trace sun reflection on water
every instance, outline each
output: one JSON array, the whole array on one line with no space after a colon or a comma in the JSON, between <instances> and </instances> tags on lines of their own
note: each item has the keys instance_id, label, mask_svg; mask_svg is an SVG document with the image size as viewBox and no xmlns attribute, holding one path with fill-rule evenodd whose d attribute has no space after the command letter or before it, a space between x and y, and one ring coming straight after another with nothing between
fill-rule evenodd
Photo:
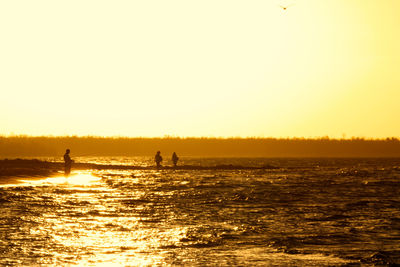
<instances>
[{"instance_id":1,"label":"sun reflection on water","mask_svg":"<svg viewBox=\"0 0 400 267\"><path fill-rule=\"evenodd\" d=\"M238 172L234 171L140 170L77 170L69 177L51 177L11 178L7 188L0 188L0 204L3 212L0 218L0 265L11 266L207 266L338 266L350 264L366 257L384 242L388 242L385 250L397 249L398 245L393 238L393 229L388 226L400 218L400 213L394 204L400 201L394 190L398 182L398 172L388 179L374 166L368 173L369 184L362 183L366 178L352 175L333 179L331 175L335 166L327 165L326 170L319 166L310 176L304 176L304 168L264 172L251 170ZM376 202L365 199L365 191L377 198ZM342 207L349 207L350 213L342 215ZM332 203L339 203L337 209L331 210ZM342 258L342 252L348 253L349 258ZM350 183L355 190L346 191ZM342 245L346 240L350 240L348 245ZM329 180L320 181L321 176ZM343 225L347 233L343 234ZM355 247L349 251L350 245Z\"/></svg>"},{"instance_id":2,"label":"sun reflection on water","mask_svg":"<svg viewBox=\"0 0 400 267\"><path fill-rule=\"evenodd\" d=\"M51 177L39 180L19 180L24 183L28 183L32 185L54 184L78 185L87 186L93 183L97 182L102 178L91 175L87 173L78 173L72 175L68 177L61 176L59 177Z\"/></svg>"},{"instance_id":3,"label":"sun reflection on water","mask_svg":"<svg viewBox=\"0 0 400 267\"><path fill-rule=\"evenodd\" d=\"M40 224L30 230L31 235L46 236L55 244L52 250L57 263L63 265L84 266L157 266L165 264L165 247L174 247L186 236L187 228L179 226L171 227L166 221L157 219L160 215L146 202L147 190L140 187L128 191L110 186L109 177L97 174L97 176L89 173L76 173L68 177L53 177L37 180L20 180L22 186L36 187L52 199L54 208L49 210L39 218L35 218ZM124 178L111 177L112 182L121 185L129 181L130 186L134 185L137 179L141 179L140 184L154 183L152 179L147 178L136 172L140 178L129 175ZM170 192L153 192L151 197L167 197Z\"/></svg>"},{"instance_id":4,"label":"sun reflection on water","mask_svg":"<svg viewBox=\"0 0 400 267\"><path fill-rule=\"evenodd\" d=\"M52 231L52 240L53 240L80 255L79 260L73 263L69 262L70 265L86 265L94 262L96 266L119 265L129 264L129 266L150 266L159 265L164 263L164 257L162 251L162 247L173 245L181 240L186 235L186 230L182 228L170 229L166 229L162 227L155 227L149 228L144 226L140 223L138 218L109 218L100 216L96 216L87 221L83 218L78 220L74 223L59 222L56 231ZM94 253L85 255L86 251L91 251Z\"/></svg>"}]
</instances>

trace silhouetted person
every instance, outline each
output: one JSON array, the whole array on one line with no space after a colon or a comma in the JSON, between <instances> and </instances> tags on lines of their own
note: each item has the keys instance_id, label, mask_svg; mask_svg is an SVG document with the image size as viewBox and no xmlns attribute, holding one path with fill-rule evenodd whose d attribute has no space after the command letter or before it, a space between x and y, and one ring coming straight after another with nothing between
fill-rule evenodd
<instances>
[{"instance_id":1,"label":"silhouetted person","mask_svg":"<svg viewBox=\"0 0 400 267\"><path fill-rule=\"evenodd\" d=\"M162 159L163 161L161 154L160 156L160 151L157 151L156 155L155 156L155 160L157 167L160 167L161 165Z\"/></svg>"},{"instance_id":2,"label":"silhouetted person","mask_svg":"<svg viewBox=\"0 0 400 267\"><path fill-rule=\"evenodd\" d=\"M65 170L65 176L69 176L71 170L71 166L73 162L73 160L71 160L69 153L70 155L70 149L66 149L66 153L64 154Z\"/></svg>"},{"instance_id":3,"label":"silhouetted person","mask_svg":"<svg viewBox=\"0 0 400 267\"><path fill-rule=\"evenodd\" d=\"M179 158L175 152L173 152L172 157L172 161L175 168L177 165L177 161L178 163Z\"/></svg>"}]
</instances>

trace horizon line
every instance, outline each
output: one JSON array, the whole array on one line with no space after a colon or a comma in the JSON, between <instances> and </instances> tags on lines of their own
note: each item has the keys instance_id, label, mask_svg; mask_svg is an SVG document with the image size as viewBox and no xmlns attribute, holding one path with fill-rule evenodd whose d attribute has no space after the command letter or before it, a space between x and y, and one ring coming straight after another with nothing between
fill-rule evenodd
<instances>
[{"instance_id":1,"label":"horizon line","mask_svg":"<svg viewBox=\"0 0 400 267\"><path fill-rule=\"evenodd\" d=\"M212 139L223 140L238 139L238 140L254 139L287 140L350 140L348 141L355 140L378 141L391 140L396 140L400 141L400 136L374 137L357 136L345 137L337 138L339 137L331 137L328 135L323 136L305 137L294 136L278 137L268 136L270 137L260 136L245 136L247 137L239 136L178 136L174 135L154 136L132 136L114 135L110 136L92 135L39 135L17 134L0 134L0 138L85 138L108 139Z\"/></svg>"}]
</instances>

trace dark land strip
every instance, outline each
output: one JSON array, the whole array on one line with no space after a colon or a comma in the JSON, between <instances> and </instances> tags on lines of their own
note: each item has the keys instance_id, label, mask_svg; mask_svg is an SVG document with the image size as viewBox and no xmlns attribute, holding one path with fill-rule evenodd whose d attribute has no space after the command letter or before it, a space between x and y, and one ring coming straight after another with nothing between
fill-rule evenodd
<instances>
[{"instance_id":1,"label":"dark land strip","mask_svg":"<svg viewBox=\"0 0 400 267\"><path fill-rule=\"evenodd\" d=\"M64 170L64 162L55 162L43 161L35 159L4 159L0 161L0 179L4 177L41 177L45 176L47 177L57 175ZM73 170L103 170L107 169L124 170L259 170L276 169L277 167L268 165L262 166L247 166L227 164L208 166L186 165L182 165L174 167L172 166L163 166L159 168L155 166L145 166L123 165L100 164L90 163L73 163Z\"/></svg>"}]
</instances>

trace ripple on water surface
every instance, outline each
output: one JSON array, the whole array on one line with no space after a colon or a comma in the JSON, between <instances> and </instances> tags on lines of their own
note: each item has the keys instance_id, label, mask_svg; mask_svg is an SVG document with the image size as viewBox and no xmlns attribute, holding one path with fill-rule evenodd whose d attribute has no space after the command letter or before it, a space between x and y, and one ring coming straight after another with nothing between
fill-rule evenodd
<instances>
[{"instance_id":1,"label":"ripple on water surface","mask_svg":"<svg viewBox=\"0 0 400 267\"><path fill-rule=\"evenodd\" d=\"M352 161L306 160L288 161L275 159L273 164L280 164L280 168L271 170L123 170L106 170L77 173L69 178L59 177L23 181L16 185L8 185L0 188L0 203L2 212L0 216L0 263L6 265L99 265L103 264L132 265L215 265L334 266L352 263L361 263L366 265L399 263L400 247L400 173L393 167L399 163L389 161Z\"/></svg>"}]
</instances>

